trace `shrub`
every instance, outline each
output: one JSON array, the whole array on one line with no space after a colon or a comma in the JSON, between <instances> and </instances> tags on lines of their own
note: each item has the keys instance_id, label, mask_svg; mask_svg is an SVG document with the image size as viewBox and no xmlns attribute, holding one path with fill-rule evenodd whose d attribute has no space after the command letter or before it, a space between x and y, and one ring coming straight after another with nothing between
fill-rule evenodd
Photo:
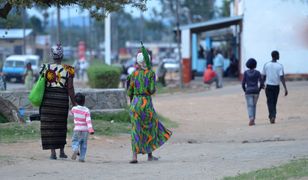
<instances>
[{"instance_id":1,"label":"shrub","mask_svg":"<svg viewBox=\"0 0 308 180\"><path fill-rule=\"evenodd\" d=\"M120 68L112 66L106 65L100 64L102 65L95 64L97 65L91 65L88 70L87 72L89 81L89 84L91 88L118 88L120 80L120 76L121 72Z\"/></svg>"}]
</instances>

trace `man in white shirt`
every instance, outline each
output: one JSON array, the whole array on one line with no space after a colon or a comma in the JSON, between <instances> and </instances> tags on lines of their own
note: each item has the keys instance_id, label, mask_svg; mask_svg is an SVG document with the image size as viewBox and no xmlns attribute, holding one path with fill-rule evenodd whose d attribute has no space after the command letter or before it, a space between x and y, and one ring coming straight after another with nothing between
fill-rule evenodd
<instances>
[{"instance_id":1,"label":"man in white shirt","mask_svg":"<svg viewBox=\"0 0 308 180\"><path fill-rule=\"evenodd\" d=\"M215 56L213 62L214 60L214 69L217 74L218 80L218 88L222 88L223 84L223 74L224 70L223 72L224 62L224 58L220 52L220 50L215 50Z\"/></svg>"},{"instance_id":2,"label":"man in white shirt","mask_svg":"<svg viewBox=\"0 0 308 180\"><path fill-rule=\"evenodd\" d=\"M263 75L263 79L265 82L266 87L265 91L267 99L267 104L269 113L269 117L270 123L274 124L275 123L276 115L276 107L279 93L280 87L279 85L281 81L285 90L285 96L289 95L288 94L288 91L286 85L284 76L284 72L283 65L277 62L279 59L279 52L277 51L272 51L271 55L272 57L272 61L266 63L263 68L262 75Z\"/></svg>"}]
</instances>

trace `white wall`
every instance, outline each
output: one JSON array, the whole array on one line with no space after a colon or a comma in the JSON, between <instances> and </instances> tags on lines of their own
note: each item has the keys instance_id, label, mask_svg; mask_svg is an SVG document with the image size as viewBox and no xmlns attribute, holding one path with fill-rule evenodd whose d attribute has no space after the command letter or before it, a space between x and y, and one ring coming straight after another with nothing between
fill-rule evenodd
<instances>
[{"instance_id":1,"label":"white wall","mask_svg":"<svg viewBox=\"0 0 308 180\"><path fill-rule=\"evenodd\" d=\"M308 4L300 0L245 0L244 7L243 34L242 32L242 56L241 71L246 70L245 64L248 58L252 57L256 59L258 63L257 69L261 70L264 63L271 60L271 50L278 50L280 53L280 61L284 66L286 74L294 74L301 73L308 74Z\"/></svg>"}]
</instances>

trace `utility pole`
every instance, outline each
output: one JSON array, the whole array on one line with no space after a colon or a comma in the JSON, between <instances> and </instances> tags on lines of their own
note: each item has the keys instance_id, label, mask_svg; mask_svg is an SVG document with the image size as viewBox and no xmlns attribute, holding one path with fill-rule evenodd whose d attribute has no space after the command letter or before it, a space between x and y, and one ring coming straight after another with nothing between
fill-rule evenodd
<instances>
[{"instance_id":1,"label":"utility pole","mask_svg":"<svg viewBox=\"0 0 308 180\"><path fill-rule=\"evenodd\" d=\"M57 43L60 43L61 27L61 23L60 10L60 5L58 1L57 6Z\"/></svg>"},{"instance_id":2,"label":"utility pole","mask_svg":"<svg viewBox=\"0 0 308 180\"><path fill-rule=\"evenodd\" d=\"M67 10L68 10L68 46L71 47L71 32L70 34L71 23L70 10L69 6Z\"/></svg>"},{"instance_id":3,"label":"utility pole","mask_svg":"<svg viewBox=\"0 0 308 180\"><path fill-rule=\"evenodd\" d=\"M25 12L25 8L23 8L22 11L22 15L23 21L22 26L23 24L23 45L22 54L26 54L26 24L25 20L26 22Z\"/></svg>"},{"instance_id":4,"label":"utility pole","mask_svg":"<svg viewBox=\"0 0 308 180\"><path fill-rule=\"evenodd\" d=\"M143 28L144 24L144 20L143 13L141 10L140 15L140 20L141 18L140 27L140 40L143 41L143 37L144 31L143 33L144 29L143 31L144 27Z\"/></svg>"},{"instance_id":5,"label":"utility pole","mask_svg":"<svg viewBox=\"0 0 308 180\"><path fill-rule=\"evenodd\" d=\"M180 80L180 88L182 89L184 87L183 84L183 72L182 57L181 50L180 37L180 33L179 24L180 26L179 19L179 0L177 0L176 3L176 23L177 31L176 35L178 51L179 61L179 66L180 70L179 68Z\"/></svg>"},{"instance_id":6,"label":"utility pole","mask_svg":"<svg viewBox=\"0 0 308 180\"><path fill-rule=\"evenodd\" d=\"M105 19L105 63L109 65L111 64L111 21L110 17L111 19L111 14L108 14Z\"/></svg>"}]
</instances>

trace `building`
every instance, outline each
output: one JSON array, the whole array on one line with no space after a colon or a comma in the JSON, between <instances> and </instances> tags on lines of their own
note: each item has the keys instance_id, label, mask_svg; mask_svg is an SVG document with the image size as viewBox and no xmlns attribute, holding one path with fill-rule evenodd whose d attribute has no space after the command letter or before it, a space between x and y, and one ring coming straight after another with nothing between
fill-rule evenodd
<instances>
[{"instance_id":1,"label":"building","mask_svg":"<svg viewBox=\"0 0 308 180\"><path fill-rule=\"evenodd\" d=\"M41 59L48 56L47 55L48 47L49 47L50 37L49 35L36 35L33 31L32 29L0 29L0 65L7 56L11 55L32 54L39 55ZM25 49L24 47L25 44Z\"/></svg>"},{"instance_id":2,"label":"building","mask_svg":"<svg viewBox=\"0 0 308 180\"><path fill-rule=\"evenodd\" d=\"M181 28L182 58L184 67L191 69L190 73L202 65L204 66L197 57L197 48L201 40L205 45L211 47L212 43L213 37L205 35L207 33L224 29L226 34L231 32L232 36L231 41L233 45L233 51L239 60L239 64L240 76L246 69L245 64L247 60L252 57L256 59L258 63L257 69L262 70L264 64L271 60L271 50L278 50L280 53L280 62L285 66L285 74L289 77L308 77L308 5L307 1L295 0L272 0L268 1L252 0L235 0L231 7L232 16L179 27ZM185 83L190 81L188 75Z\"/></svg>"}]
</instances>

